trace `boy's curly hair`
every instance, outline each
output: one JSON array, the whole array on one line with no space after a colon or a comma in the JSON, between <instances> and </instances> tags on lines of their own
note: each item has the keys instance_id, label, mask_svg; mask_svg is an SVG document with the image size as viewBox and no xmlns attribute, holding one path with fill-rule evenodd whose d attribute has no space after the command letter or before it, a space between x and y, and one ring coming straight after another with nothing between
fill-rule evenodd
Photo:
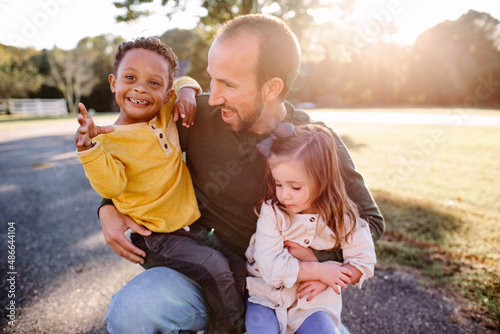
<instances>
[{"instance_id":1,"label":"boy's curly hair","mask_svg":"<svg viewBox=\"0 0 500 334\"><path fill-rule=\"evenodd\" d=\"M162 42L159 38L153 37L141 37L131 41L123 42L119 47L115 55L113 67L115 74L117 71L120 63L126 53L131 50L140 48L155 51L165 59L169 65L169 83L168 88L172 87L174 79L178 73L179 69L178 58L170 47Z\"/></svg>"}]
</instances>

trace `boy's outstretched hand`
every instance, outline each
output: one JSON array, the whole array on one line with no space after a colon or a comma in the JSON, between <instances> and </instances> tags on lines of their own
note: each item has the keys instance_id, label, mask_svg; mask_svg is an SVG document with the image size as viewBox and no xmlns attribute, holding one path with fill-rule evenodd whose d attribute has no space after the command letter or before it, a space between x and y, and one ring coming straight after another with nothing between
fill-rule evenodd
<instances>
[{"instance_id":1,"label":"boy's outstretched hand","mask_svg":"<svg viewBox=\"0 0 500 334\"><path fill-rule=\"evenodd\" d=\"M93 120L87 111L83 103L79 103L80 115L78 115L78 122L80 125L75 135L75 143L78 151L84 151L89 149L93 147L92 138L93 138L101 134L109 133L115 130L113 126L96 126Z\"/></svg>"}]
</instances>

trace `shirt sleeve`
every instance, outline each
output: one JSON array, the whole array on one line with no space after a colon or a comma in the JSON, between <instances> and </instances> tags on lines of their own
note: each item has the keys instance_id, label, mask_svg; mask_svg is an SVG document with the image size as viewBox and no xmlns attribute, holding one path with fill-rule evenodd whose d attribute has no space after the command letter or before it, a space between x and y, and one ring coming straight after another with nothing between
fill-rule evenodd
<instances>
[{"instance_id":1,"label":"shirt sleeve","mask_svg":"<svg viewBox=\"0 0 500 334\"><path fill-rule=\"evenodd\" d=\"M279 226L282 225L279 221L284 219L283 214L275 211L271 205L264 203L261 209L260 216L257 223L257 230L255 236L255 243L254 258L257 264L258 270L264 280L267 284L277 288L283 286L290 288L296 282L299 271L299 261L292 256L284 246L284 239Z\"/></svg>"},{"instance_id":2,"label":"shirt sleeve","mask_svg":"<svg viewBox=\"0 0 500 334\"><path fill-rule=\"evenodd\" d=\"M183 88L192 88L196 90L197 91L196 95L201 94L202 90L201 86L199 85L197 81L192 78L188 76L182 76L175 80L173 84L173 88L177 97L179 95L179 91Z\"/></svg>"},{"instance_id":3,"label":"shirt sleeve","mask_svg":"<svg viewBox=\"0 0 500 334\"><path fill-rule=\"evenodd\" d=\"M107 152L103 148L100 142L96 141L96 145L92 148L85 151L77 152L78 157L84 168L87 176L92 186L100 196L107 198L114 198L119 196L124 192L127 181L124 165L119 160L114 158Z\"/></svg>"},{"instance_id":4,"label":"shirt sleeve","mask_svg":"<svg viewBox=\"0 0 500 334\"><path fill-rule=\"evenodd\" d=\"M369 226L363 219L358 219L354 233L353 231L352 239L348 240L348 242L342 242L341 246L344 259L344 264L349 264L357 268L362 274L359 281L356 285L360 288L364 280L373 276L374 271L374 267L376 263L376 257L373 239L371 235Z\"/></svg>"}]
</instances>

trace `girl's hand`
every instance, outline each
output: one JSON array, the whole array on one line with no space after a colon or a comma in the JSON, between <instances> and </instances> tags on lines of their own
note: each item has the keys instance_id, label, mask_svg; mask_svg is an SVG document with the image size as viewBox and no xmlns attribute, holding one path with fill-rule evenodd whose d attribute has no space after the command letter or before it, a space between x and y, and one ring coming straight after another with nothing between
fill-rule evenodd
<instances>
[{"instance_id":1,"label":"girl's hand","mask_svg":"<svg viewBox=\"0 0 500 334\"><path fill-rule=\"evenodd\" d=\"M319 263L319 276L321 281L329 286L338 294L340 294L339 286L343 288L343 289L347 289L347 285L351 283L352 272L346 267L341 264L342 263L331 261Z\"/></svg>"},{"instance_id":2,"label":"girl's hand","mask_svg":"<svg viewBox=\"0 0 500 334\"><path fill-rule=\"evenodd\" d=\"M306 282L301 282L298 288L297 287L298 298L302 298L308 294L310 294L306 300L309 301L311 300L317 295L328 288L328 285L320 281L304 281Z\"/></svg>"},{"instance_id":3,"label":"girl's hand","mask_svg":"<svg viewBox=\"0 0 500 334\"><path fill-rule=\"evenodd\" d=\"M93 119L87 111L83 103L79 103L80 114L78 116L78 122L80 125L75 135L75 144L78 151L84 151L89 149L93 147L92 138L96 137L97 135L112 132L115 128L112 126L105 126L103 127L95 125Z\"/></svg>"},{"instance_id":4,"label":"girl's hand","mask_svg":"<svg viewBox=\"0 0 500 334\"><path fill-rule=\"evenodd\" d=\"M194 120L196 115L197 106L196 102L196 98L197 90L189 87L184 88L180 89L179 94L174 105L173 114L173 118L175 122L179 119L179 115L182 119L182 125L188 128L194 124Z\"/></svg>"},{"instance_id":5,"label":"girl's hand","mask_svg":"<svg viewBox=\"0 0 500 334\"><path fill-rule=\"evenodd\" d=\"M284 247L287 248L289 253L298 260L300 261L309 262L318 262L318 260L315 255L312 249L303 247L299 244L292 241L285 241L284 243Z\"/></svg>"}]
</instances>

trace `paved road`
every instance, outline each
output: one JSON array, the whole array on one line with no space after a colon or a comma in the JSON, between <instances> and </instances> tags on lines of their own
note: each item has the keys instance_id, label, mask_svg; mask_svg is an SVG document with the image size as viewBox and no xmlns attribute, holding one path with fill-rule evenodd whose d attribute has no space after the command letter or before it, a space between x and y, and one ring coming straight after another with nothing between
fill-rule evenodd
<instances>
[{"instance_id":1,"label":"paved road","mask_svg":"<svg viewBox=\"0 0 500 334\"><path fill-rule=\"evenodd\" d=\"M74 124L62 122L52 126L34 127L0 132L0 247L1 251L0 312L2 328L4 333L105 333L104 315L111 295L141 271L140 267L122 259L111 251L104 241L95 211L100 197L92 190L74 153L73 140ZM445 297L426 290L409 274L378 270L374 278L366 282L362 290L351 288L344 294L343 320L353 333L489 333L485 329L474 323L458 323L450 320L456 318L457 305ZM15 227L15 261L9 269L7 254L9 223ZM15 316L14 327L8 324L10 314ZM11 302L15 302L15 312L7 309Z\"/></svg>"}]
</instances>

